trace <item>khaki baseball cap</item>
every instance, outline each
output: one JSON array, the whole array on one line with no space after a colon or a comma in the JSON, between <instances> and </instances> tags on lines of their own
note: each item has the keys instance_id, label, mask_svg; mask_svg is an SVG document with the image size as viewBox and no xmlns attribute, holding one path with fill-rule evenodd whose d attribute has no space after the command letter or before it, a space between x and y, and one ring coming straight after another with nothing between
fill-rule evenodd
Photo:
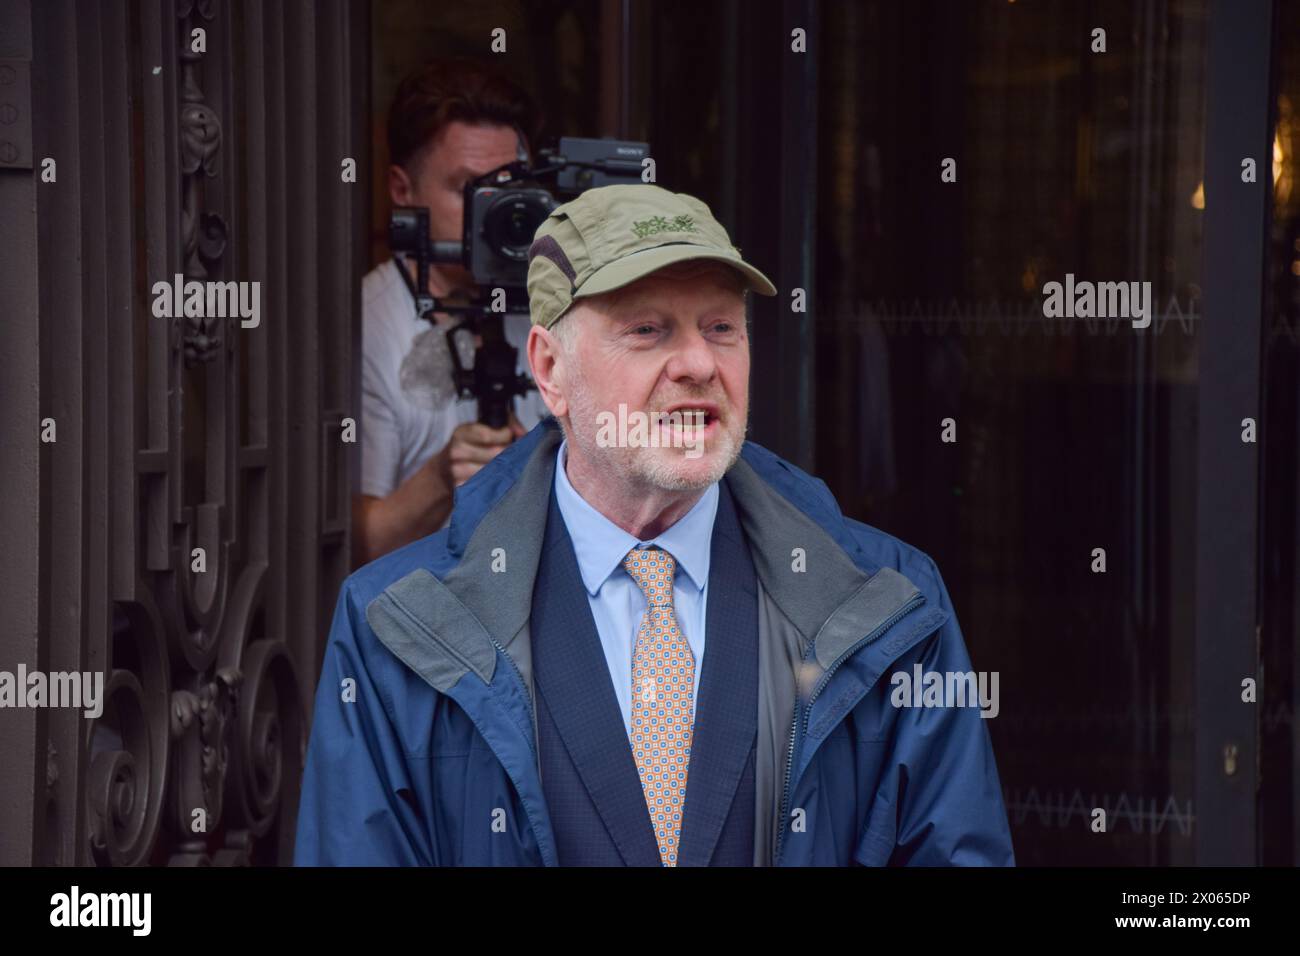
<instances>
[{"instance_id":1,"label":"khaki baseball cap","mask_svg":"<svg viewBox=\"0 0 1300 956\"><path fill-rule=\"evenodd\" d=\"M744 261L705 203L688 194L672 192L652 184L620 184L590 189L555 209L538 228L530 247L527 280L531 321L548 329L569 309L575 299L618 289L670 264L691 259L707 259L727 263L743 275L749 288L766 296L777 295L777 289L763 273Z\"/></svg>"}]
</instances>

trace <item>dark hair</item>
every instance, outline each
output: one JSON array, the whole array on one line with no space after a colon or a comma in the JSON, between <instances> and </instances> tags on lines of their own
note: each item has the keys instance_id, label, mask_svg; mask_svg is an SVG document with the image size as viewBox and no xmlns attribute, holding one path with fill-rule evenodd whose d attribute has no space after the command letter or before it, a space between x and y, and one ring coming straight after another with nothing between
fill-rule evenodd
<instances>
[{"instance_id":1,"label":"dark hair","mask_svg":"<svg viewBox=\"0 0 1300 956\"><path fill-rule=\"evenodd\" d=\"M540 116L534 101L522 88L502 73L474 59L458 57L431 61L400 81L389 110L387 134L390 162L409 169L412 162L451 122L492 123L515 127L525 138L530 150L540 126Z\"/></svg>"}]
</instances>

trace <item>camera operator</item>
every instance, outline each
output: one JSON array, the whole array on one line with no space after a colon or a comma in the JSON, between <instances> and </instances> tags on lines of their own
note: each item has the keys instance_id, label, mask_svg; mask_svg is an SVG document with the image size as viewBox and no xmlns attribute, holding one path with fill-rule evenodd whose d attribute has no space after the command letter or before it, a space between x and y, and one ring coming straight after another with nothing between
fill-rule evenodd
<instances>
[{"instance_id":1,"label":"camera operator","mask_svg":"<svg viewBox=\"0 0 1300 956\"><path fill-rule=\"evenodd\" d=\"M362 446L361 493L354 506L355 557L362 564L442 528L451 513L454 490L547 413L536 392L520 398L506 426L496 430L476 421L475 400L457 397L443 380L447 362L438 362L436 352L446 349L445 332L456 320L436 312L437 327L418 317L408 284L398 270L403 268L415 281L412 265L391 257L363 279ZM460 240L463 226L463 189L466 183L504 164L526 157L538 125L538 112L530 96L504 76L470 59L433 61L401 81L388 114L389 192L393 205L427 207L432 240ZM430 266L427 291L440 300L456 300L474 288L470 274L459 263ZM520 351L519 372L528 372L523 349L530 326L527 314L504 316L505 338Z\"/></svg>"}]
</instances>

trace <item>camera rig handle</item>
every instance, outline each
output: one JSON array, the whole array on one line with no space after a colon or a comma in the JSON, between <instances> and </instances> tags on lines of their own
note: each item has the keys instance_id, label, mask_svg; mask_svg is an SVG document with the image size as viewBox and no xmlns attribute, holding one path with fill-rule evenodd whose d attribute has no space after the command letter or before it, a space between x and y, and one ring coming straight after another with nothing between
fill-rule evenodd
<instances>
[{"instance_id":1,"label":"camera rig handle","mask_svg":"<svg viewBox=\"0 0 1300 956\"><path fill-rule=\"evenodd\" d=\"M476 398L478 405L478 420L492 428L506 427L513 398L537 387L530 378L515 371L518 350L505 339L502 313L494 311L481 302L453 303L440 300L427 292L428 262L417 256L415 281L403 267L398 268L413 298L418 317L437 325L432 313L439 312L462 317L461 321L446 331L446 342L452 366L452 380L458 398ZM462 362L456 339L457 334L477 335L481 342L476 351L473 367L466 369Z\"/></svg>"},{"instance_id":2,"label":"camera rig handle","mask_svg":"<svg viewBox=\"0 0 1300 956\"><path fill-rule=\"evenodd\" d=\"M504 187L515 183L555 178L559 187L566 193L575 193L606 181L628 181L638 179L641 169L639 159L631 160L609 157L603 157L592 160L579 159L565 154L557 149L541 149L539 153L540 163L533 165L520 159L503 165L467 183L466 194L471 194L475 188L482 186ZM649 151L647 146L637 152L638 157ZM563 141L579 143L587 141Z\"/></svg>"},{"instance_id":3,"label":"camera rig handle","mask_svg":"<svg viewBox=\"0 0 1300 956\"><path fill-rule=\"evenodd\" d=\"M472 314L447 331L447 343L453 367L453 381L460 397L475 397L478 403L478 420L492 428L505 428L514 396L522 396L537 386L528 376L516 373L517 349L505 339L502 313L481 311L476 315ZM462 364L455 336L466 335L478 335L481 342L475 354L474 367L467 369Z\"/></svg>"}]
</instances>

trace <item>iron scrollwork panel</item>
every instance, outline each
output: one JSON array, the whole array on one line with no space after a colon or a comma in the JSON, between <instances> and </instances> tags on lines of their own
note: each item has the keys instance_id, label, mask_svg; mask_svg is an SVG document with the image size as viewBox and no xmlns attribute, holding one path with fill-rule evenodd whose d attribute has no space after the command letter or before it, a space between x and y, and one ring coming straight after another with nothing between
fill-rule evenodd
<instances>
[{"instance_id":1,"label":"iron scrollwork panel","mask_svg":"<svg viewBox=\"0 0 1300 956\"><path fill-rule=\"evenodd\" d=\"M265 538L273 533L263 499L249 522L241 512L243 494L266 495L270 455L249 452L241 424L249 388L238 344L238 317L203 316L154 318L121 331L145 338L135 354L154 356L139 373L150 379L135 401L166 396L165 413L135 415L152 423L135 442L137 518L143 543L134 594L115 596L103 715L87 722L83 741L88 757L84 804L89 859L102 865L238 865L287 862L273 845L258 846L281 822L286 801L294 798L307 739L292 653L268 625L265 597L271 572ZM184 281L228 281L242 262L228 226L233 185L221 181L237 168L216 99L204 92L213 81L225 93L234 55L229 29L235 16L218 0L179 0L173 22L173 90L153 103L173 104L173 113L146 118L146 136L166 130L173 142L160 161L145 161L145 201L167 210L144 215L154 238L165 232L164 252L143 250L149 287L180 272ZM146 29L168 4L141 3L135 17ZM194 30L204 30L206 50L194 51ZM265 335L246 345L252 350L270 348Z\"/></svg>"}]
</instances>

